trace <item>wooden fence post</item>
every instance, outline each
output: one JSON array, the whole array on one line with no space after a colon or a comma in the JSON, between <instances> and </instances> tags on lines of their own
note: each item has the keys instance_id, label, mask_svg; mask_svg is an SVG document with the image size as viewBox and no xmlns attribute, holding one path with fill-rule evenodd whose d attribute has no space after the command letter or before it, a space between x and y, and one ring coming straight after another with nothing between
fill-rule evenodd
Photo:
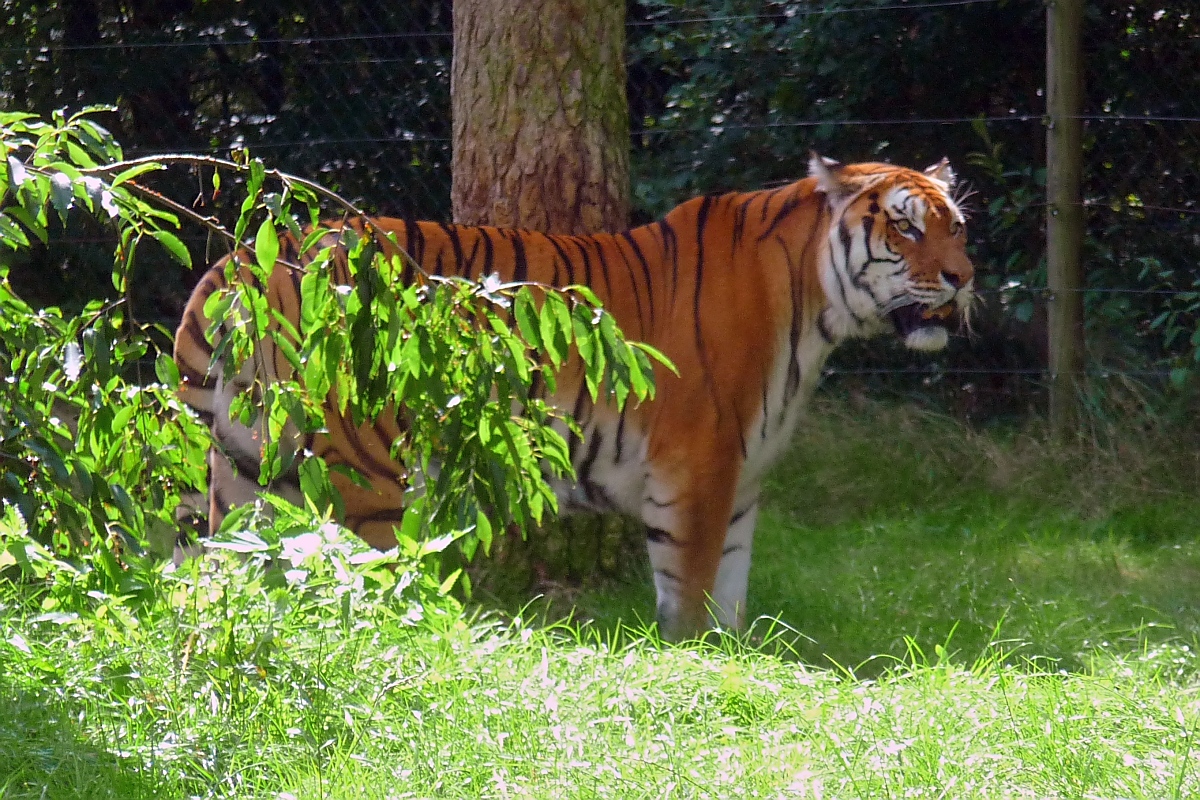
<instances>
[{"instance_id":1,"label":"wooden fence post","mask_svg":"<svg viewBox=\"0 0 1200 800\"><path fill-rule=\"evenodd\" d=\"M1081 118L1083 86L1082 35L1084 0L1049 0L1047 11L1047 265L1049 294L1048 315L1051 431L1057 436L1068 432L1077 420L1078 388L1084 365L1083 287L1081 258L1084 233L1084 212L1080 188L1082 175Z\"/></svg>"}]
</instances>

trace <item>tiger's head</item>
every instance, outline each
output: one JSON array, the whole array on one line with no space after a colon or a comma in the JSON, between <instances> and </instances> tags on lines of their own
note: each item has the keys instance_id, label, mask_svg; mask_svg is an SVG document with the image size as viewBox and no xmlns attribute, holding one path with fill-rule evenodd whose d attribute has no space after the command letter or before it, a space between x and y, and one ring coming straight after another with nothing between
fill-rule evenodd
<instances>
[{"instance_id":1,"label":"tiger's head","mask_svg":"<svg viewBox=\"0 0 1200 800\"><path fill-rule=\"evenodd\" d=\"M810 162L810 177L816 179L815 191L823 193L832 219L827 246L828 260L820 278L828 304L821 318L822 329L835 338L872 336L892 328L909 349L934 352L946 346L952 319L967 325L973 300L974 267L967 255L964 217L952 193L955 177L946 159L922 172L879 163L843 165L813 153Z\"/></svg>"}]
</instances>

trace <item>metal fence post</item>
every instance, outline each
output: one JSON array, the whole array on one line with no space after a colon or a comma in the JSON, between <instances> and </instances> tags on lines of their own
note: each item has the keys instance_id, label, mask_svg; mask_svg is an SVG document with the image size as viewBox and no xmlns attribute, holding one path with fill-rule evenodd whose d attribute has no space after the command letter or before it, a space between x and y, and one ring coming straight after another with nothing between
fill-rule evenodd
<instances>
[{"instance_id":1,"label":"metal fence post","mask_svg":"<svg viewBox=\"0 0 1200 800\"><path fill-rule=\"evenodd\" d=\"M1076 418L1078 380L1083 373L1084 343L1081 257L1084 231L1084 218L1080 186L1082 177L1081 114L1083 88L1082 33L1084 0L1050 0L1047 9L1047 263L1049 295L1048 318L1051 430L1056 436L1067 432Z\"/></svg>"}]
</instances>

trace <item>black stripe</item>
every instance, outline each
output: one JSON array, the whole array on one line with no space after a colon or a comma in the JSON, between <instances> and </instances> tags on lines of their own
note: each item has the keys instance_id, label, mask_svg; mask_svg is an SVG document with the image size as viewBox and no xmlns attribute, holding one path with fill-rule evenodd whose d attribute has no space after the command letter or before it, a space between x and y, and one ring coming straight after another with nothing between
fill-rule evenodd
<instances>
[{"instance_id":1,"label":"black stripe","mask_svg":"<svg viewBox=\"0 0 1200 800\"><path fill-rule=\"evenodd\" d=\"M867 288L862 286L859 281L873 262L874 259L871 247L872 240L871 235L874 225L874 218L869 215L863 217L862 225L864 234L864 238L867 254L867 260L858 272L854 275L854 282L862 288Z\"/></svg>"},{"instance_id":2,"label":"black stripe","mask_svg":"<svg viewBox=\"0 0 1200 800\"><path fill-rule=\"evenodd\" d=\"M785 382L784 395L791 395L793 383L799 381L798 345L801 334L803 286L800 282L800 270L802 262L794 261L786 241L780 236L776 234L775 240L783 249L789 265L789 277L792 299L792 310L789 334L789 358ZM767 426L764 420L764 433ZM813 235L810 231L810 240Z\"/></svg>"},{"instance_id":3,"label":"black stripe","mask_svg":"<svg viewBox=\"0 0 1200 800\"><path fill-rule=\"evenodd\" d=\"M818 313L816 323L817 329L824 340L831 345L835 344L834 338L832 334L829 330L823 313Z\"/></svg>"},{"instance_id":4,"label":"black stripe","mask_svg":"<svg viewBox=\"0 0 1200 800\"><path fill-rule=\"evenodd\" d=\"M582 259L585 272L584 284L590 288L594 288L592 273L591 261L587 253L586 247L579 237L571 237L571 241L576 247Z\"/></svg>"},{"instance_id":5,"label":"black stripe","mask_svg":"<svg viewBox=\"0 0 1200 800\"><path fill-rule=\"evenodd\" d=\"M592 433L587 437L588 441L587 451L579 467L576 471L578 483L582 485L588 496L589 501L593 500L587 488L590 481L590 472L599 453L603 438L598 429L593 428Z\"/></svg>"},{"instance_id":6,"label":"black stripe","mask_svg":"<svg viewBox=\"0 0 1200 800\"><path fill-rule=\"evenodd\" d=\"M733 233L733 245L735 248L739 244L743 234L749 207L751 200L746 198L739 204L735 218Z\"/></svg>"},{"instance_id":7,"label":"black stripe","mask_svg":"<svg viewBox=\"0 0 1200 800\"><path fill-rule=\"evenodd\" d=\"M774 232L775 228L789 215L799 207L802 203L802 198L798 193L784 201L779 210L768 226L766 230L761 233L758 238L761 241Z\"/></svg>"},{"instance_id":8,"label":"black stripe","mask_svg":"<svg viewBox=\"0 0 1200 800\"><path fill-rule=\"evenodd\" d=\"M658 222L658 228L662 241L664 257L672 262L671 296L673 301L677 290L678 278L678 256L677 235L673 228L666 220Z\"/></svg>"},{"instance_id":9,"label":"black stripe","mask_svg":"<svg viewBox=\"0 0 1200 800\"><path fill-rule=\"evenodd\" d=\"M253 455L230 448L221 447L220 451L235 467L238 475L252 481L257 481L261 471L261 460L257 455Z\"/></svg>"},{"instance_id":10,"label":"black stripe","mask_svg":"<svg viewBox=\"0 0 1200 800\"><path fill-rule=\"evenodd\" d=\"M593 238L587 240L595 246L595 252L605 284L605 292L610 298L612 297L611 280L608 263L604 253L604 249L599 241Z\"/></svg>"},{"instance_id":11,"label":"black stripe","mask_svg":"<svg viewBox=\"0 0 1200 800\"><path fill-rule=\"evenodd\" d=\"M488 275L495 271L494 266L494 244L491 238L491 230L480 228L479 233L482 238L484 247L484 258L482 275Z\"/></svg>"},{"instance_id":12,"label":"black stripe","mask_svg":"<svg viewBox=\"0 0 1200 800\"><path fill-rule=\"evenodd\" d=\"M683 544L672 534L664 529L653 527L647 527L647 540L652 543L659 544L665 544L680 548Z\"/></svg>"},{"instance_id":13,"label":"black stripe","mask_svg":"<svg viewBox=\"0 0 1200 800\"><path fill-rule=\"evenodd\" d=\"M829 212L827 206L823 204L818 209L816 224L811 228L800 253L799 261L793 271L793 316L797 319L801 318L803 313L803 297L804 285L802 280L795 280L803 276L799 274L800 267L814 257L810 251L817 242L819 233L824 231L823 221ZM820 333L827 343L834 344L833 338L826 325L823 314L825 309L820 309L817 314L816 324ZM795 361L801 332L798 327L793 327L791 345L792 357ZM801 378L797 366L796 387ZM786 394L792 394L794 388Z\"/></svg>"},{"instance_id":14,"label":"black stripe","mask_svg":"<svg viewBox=\"0 0 1200 800\"><path fill-rule=\"evenodd\" d=\"M525 246L521 232L517 231L512 231L509 235L513 248L514 268L513 280L517 282L525 282L528 278L528 265Z\"/></svg>"},{"instance_id":15,"label":"black stripe","mask_svg":"<svg viewBox=\"0 0 1200 800\"><path fill-rule=\"evenodd\" d=\"M214 352L205 335L205 331L201 329L197 316L193 314L189 314L185 326L185 330L190 338L195 342L197 348L206 354L208 363L204 366L206 375L207 371L213 352Z\"/></svg>"},{"instance_id":16,"label":"black stripe","mask_svg":"<svg viewBox=\"0 0 1200 800\"><path fill-rule=\"evenodd\" d=\"M851 263L850 258L852 250L853 242L848 226L843 218L838 221L837 231L840 244L843 250L844 258L843 260L848 270Z\"/></svg>"},{"instance_id":17,"label":"black stripe","mask_svg":"<svg viewBox=\"0 0 1200 800\"><path fill-rule=\"evenodd\" d=\"M730 520L729 525L730 527L734 525L739 521L757 505L757 499L756 501L740 511L733 514Z\"/></svg>"},{"instance_id":18,"label":"black stripe","mask_svg":"<svg viewBox=\"0 0 1200 800\"><path fill-rule=\"evenodd\" d=\"M612 240L614 248L621 257L626 269L630 284L632 294L635 301L637 312L637 317L639 325L644 325L641 293L638 288L632 266L618 240L614 237Z\"/></svg>"},{"instance_id":19,"label":"black stripe","mask_svg":"<svg viewBox=\"0 0 1200 800\"><path fill-rule=\"evenodd\" d=\"M844 282L846 277L835 263L833 269L844 306L847 312L853 317L857 324L862 325L863 321L849 304ZM839 221L837 229L840 241L845 252L844 262L848 270L850 263L850 251L852 243L848 230L843 221Z\"/></svg>"},{"instance_id":20,"label":"black stripe","mask_svg":"<svg viewBox=\"0 0 1200 800\"><path fill-rule=\"evenodd\" d=\"M733 412L742 456L744 460L748 458L748 453L745 435L745 427L739 410L734 403Z\"/></svg>"},{"instance_id":21,"label":"black stripe","mask_svg":"<svg viewBox=\"0 0 1200 800\"><path fill-rule=\"evenodd\" d=\"M615 451L615 464L620 464L622 459L623 445L623 438L626 419L626 412L629 404L625 404L620 412L616 434Z\"/></svg>"},{"instance_id":22,"label":"black stripe","mask_svg":"<svg viewBox=\"0 0 1200 800\"><path fill-rule=\"evenodd\" d=\"M352 420L339 416L334 418L338 424L338 428L351 452L362 465L362 468L355 467L365 478L368 474L378 476L394 476L396 463L392 461L383 462L377 459L369 453L363 442L360 430L352 424ZM329 437L332 442L334 432L332 427L329 432ZM335 448L341 452L341 447Z\"/></svg>"},{"instance_id":23,"label":"black stripe","mask_svg":"<svg viewBox=\"0 0 1200 800\"><path fill-rule=\"evenodd\" d=\"M224 497L222 491L214 485L210 490L212 500L216 507L218 513L222 518L229 514L231 507ZM216 521L210 520L210 525ZM217 526L213 525L214 531Z\"/></svg>"},{"instance_id":24,"label":"black stripe","mask_svg":"<svg viewBox=\"0 0 1200 800\"><path fill-rule=\"evenodd\" d=\"M457 266L455 271L469 278L471 277L470 262L465 261L462 244L457 227L442 222L440 226L450 243Z\"/></svg>"},{"instance_id":25,"label":"black stripe","mask_svg":"<svg viewBox=\"0 0 1200 800\"><path fill-rule=\"evenodd\" d=\"M404 509L400 509L381 509L369 514L361 515L355 515L347 514L345 522L346 526L356 532L358 528L367 523L389 522L393 522L398 525L403 521Z\"/></svg>"},{"instance_id":26,"label":"black stripe","mask_svg":"<svg viewBox=\"0 0 1200 800\"><path fill-rule=\"evenodd\" d=\"M719 424L722 410L720 396L714 381L712 365L704 344L701 314L701 305L704 271L704 238L709 214L716 196L709 195L704 198L698 211L696 229L697 243L695 277L693 304L693 322L694 334L697 350L704 368L704 377L712 397ZM742 444L743 456L746 451L744 438ZM739 437L743 436L739 420Z\"/></svg>"},{"instance_id":27,"label":"black stripe","mask_svg":"<svg viewBox=\"0 0 1200 800\"><path fill-rule=\"evenodd\" d=\"M702 336L700 308L703 283L704 263L704 238L708 217L715 197L711 196L705 196L697 213L697 239L696 262L695 285L693 303L694 318L693 322L697 348L704 356L704 346ZM704 359L707 367L707 357Z\"/></svg>"},{"instance_id":28,"label":"black stripe","mask_svg":"<svg viewBox=\"0 0 1200 800\"><path fill-rule=\"evenodd\" d=\"M760 439L766 440L768 432L769 410L769 400L768 396L769 388L769 381L765 379L762 383L762 407L763 419L760 434Z\"/></svg>"},{"instance_id":29,"label":"black stripe","mask_svg":"<svg viewBox=\"0 0 1200 800\"><path fill-rule=\"evenodd\" d=\"M646 286L646 292L649 309L649 320L648 327L652 329L654 322L654 285L649 263L632 233L627 231L622 234L629 245L642 268Z\"/></svg>"},{"instance_id":30,"label":"black stripe","mask_svg":"<svg viewBox=\"0 0 1200 800\"><path fill-rule=\"evenodd\" d=\"M419 264L423 264L425 259L425 239L424 234L416 220L411 218L406 218L404 222L406 230L406 240L405 249L409 256Z\"/></svg>"},{"instance_id":31,"label":"black stripe","mask_svg":"<svg viewBox=\"0 0 1200 800\"><path fill-rule=\"evenodd\" d=\"M375 434L379 439L381 443L385 443L390 457L395 439L392 432L386 428L389 421L384 415L381 415L372 422L372 428ZM397 418L397 426L399 429L399 436L403 436L408 429L402 418Z\"/></svg>"},{"instance_id":32,"label":"black stripe","mask_svg":"<svg viewBox=\"0 0 1200 800\"><path fill-rule=\"evenodd\" d=\"M288 273L291 280L296 297L298 307L300 302L303 273L303 271L289 268ZM310 258L304 260L303 266L306 268L312 259ZM298 254L295 260L299 261L300 258Z\"/></svg>"},{"instance_id":33,"label":"black stripe","mask_svg":"<svg viewBox=\"0 0 1200 800\"><path fill-rule=\"evenodd\" d=\"M482 237L482 232L478 229L473 229L477 235L473 242L471 251L467 258L466 265L467 263L466 271L470 273L474 265ZM486 277L487 273L485 270L481 270L480 277Z\"/></svg>"},{"instance_id":34,"label":"black stripe","mask_svg":"<svg viewBox=\"0 0 1200 800\"><path fill-rule=\"evenodd\" d=\"M566 282L557 283L559 286L576 283L574 268L573 264L562 245L558 237L554 236L546 236L556 251L566 271L568 277ZM557 261L556 263L556 277L557 275Z\"/></svg>"}]
</instances>

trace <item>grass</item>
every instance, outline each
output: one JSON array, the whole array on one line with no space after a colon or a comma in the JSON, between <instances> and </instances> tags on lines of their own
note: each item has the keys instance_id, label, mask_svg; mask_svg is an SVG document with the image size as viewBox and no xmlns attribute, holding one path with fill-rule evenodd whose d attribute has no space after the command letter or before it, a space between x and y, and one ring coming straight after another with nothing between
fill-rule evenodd
<instances>
[{"instance_id":1,"label":"grass","mask_svg":"<svg viewBox=\"0 0 1200 800\"><path fill-rule=\"evenodd\" d=\"M974 432L942 416L903 406L823 400L818 403L789 455L771 477L756 538L749 599L750 615L777 618L799 634L791 642L801 658L812 666L844 666L867 678L914 645L927 652L944 644L968 665L999 638L1012 653L1012 662L1035 661L1040 669L1084 670L1092 660L1169 642L1196 644L1200 631L1200 508L1200 442L1184 440L1177 429L1130 431L1053 447L1038 433ZM634 610L649 615L654 606L648 580L638 577L615 589L609 585L576 596L576 614L610 630Z\"/></svg>"},{"instance_id":2,"label":"grass","mask_svg":"<svg viewBox=\"0 0 1200 800\"><path fill-rule=\"evenodd\" d=\"M64 658L65 685L33 688L37 675L8 669L0 706L0 782L5 797L535 798L776 797L1190 797L1200 790L1194 742L1200 715L1193 690L1169 677L1174 661L1195 662L1190 652L1147 654L1103 675L1049 674L982 661L972 670L937 661L900 665L871 682L736 648L662 648L641 643L614 648L568 631L461 627L435 635L399 630L318 633L289 647L274 669L231 690L197 667L182 671L165 646L149 647L125 691L114 689L103 668L116 653L51 640L32 649Z\"/></svg>"},{"instance_id":3,"label":"grass","mask_svg":"<svg viewBox=\"0 0 1200 800\"><path fill-rule=\"evenodd\" d=\"M647 583L636 581L558 594L576 601L579 624L532 625L490 612L472 620L435 616L416 624L375 608L342 621L339 614L268 598L249 583L224 597L175 596L183 612L146 614L136 626L45 614L14 586L0 589L0 798L151 797L354 798L1179 798L1200 796L1198 657L1200 551L1193 539L1200 508L1189 444L1157 432L1051 449L1037 436L975 432L910 408L824 402L772 482L757 541L751 611L780 618L782 626L760 621L751 637L670 648L620 626L652 608Z\"/></svg>"}]
</instances>

